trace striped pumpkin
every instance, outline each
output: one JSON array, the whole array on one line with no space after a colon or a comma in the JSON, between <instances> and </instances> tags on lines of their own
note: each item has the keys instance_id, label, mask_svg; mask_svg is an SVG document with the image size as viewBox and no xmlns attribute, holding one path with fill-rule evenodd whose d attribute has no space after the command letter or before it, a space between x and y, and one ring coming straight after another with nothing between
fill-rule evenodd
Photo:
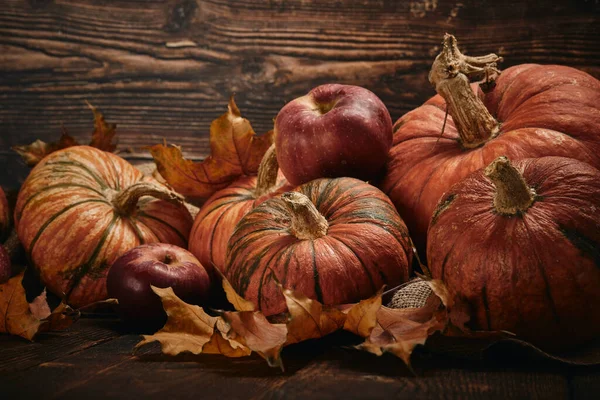
<instances>
[{"instance_id":1,"label":"striped pumpkin","mask_svg":"<svg viewBox=\"0 0 600 400\"><path fill-rule=\"evenodd\" d=\"M185 246L192 223L191 216L183 204L181 197L149 177L144 177L142 173L118 156L88 146L77 146L58 151L47 156L33 169L20 190L15 211L15 220L18 235L28 255L30 262L39 272L42 280L49 290L66 299L69 304L78 307L107 298L106 277L110 264L126 251L143 243L162 242Z\"/></svg>"},{"instance_id":2,"label":"striped pumpkin","mask_svg":"<svg viewBox=\"0 0 600 400\"><path fill-rule=\"evenodd\" d=\"M213 274L213 267L222 269L225 264L227 245L229 239L240 219L251 210L266 200L272 197L292 188L279 170L274 145L266 152L259 168L257 176L246 176L242 177L226 188L215 193L205 203L196 217L190 236L189 249L196 257L209 273Z\"/></svg>"},{"instance_id":3,"label":"striped pumpkin","mask_svg":"<svg viewBox=\"0 0 600 400\"><path fill-rule=\"evenodd\" d=\"M3 242L8 236L10 225L10 219L8 202L4 192L0 186L0 242Z\"/></svg>"},{"instance_id":4,"label":"striped pumpkin","mask_svg":"<svg viewBox=\"0 0 600 400\"><path fill-rule=\"evenodd\" d=\"M348 303L369 297L386 284L394 286L407 280L411 270L412 250L406 226L385 194L375 187L354 178L317 179L299 187L293 192L284 193L281 197L268 200L247 214L239 223L229 241L225 275L239 294L251 301L267 316L285 312L286 308L285 301L277 283L328 305Z\"/></svg>"}]
</instances>

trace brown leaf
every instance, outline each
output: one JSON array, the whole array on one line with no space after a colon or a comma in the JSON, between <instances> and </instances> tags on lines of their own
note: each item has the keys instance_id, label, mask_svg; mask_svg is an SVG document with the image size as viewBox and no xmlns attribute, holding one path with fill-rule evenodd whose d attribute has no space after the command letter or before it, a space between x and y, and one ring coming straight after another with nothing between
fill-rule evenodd
<instances>
[{"instance_id":1,"label":"brown leaf","mask_svg":"<svg viewBox=\"0 0 600 400\"><path fill-rule=\"evenodd\" d=\"M382 302L383 286L380 291L370 298L359 302L359 303L352 306L347 312L347 317L343 327L344 329L364 338L369 337L377 322L377 311L381 308Z\"/></svg>"},{"instance_id":2,"label":"brown leaf","mask_svg":"<svg viewBox=\"0 0 600 400\"><path fill-rule=\"evenodd\" d=\"M174 356L183 352L190 352L194 354L206 353L213 354L221 354L231 357L239 357L250 354L250 350L244 348L242 344L226 336L230 328L220 317L213 317L207 314L201 307L185 303L173 292L172 288L163 289L152 286L152 290L160 297L168 317L167 322L163 328L153 335L144 335L142 341L137 344L136 348L155 341L159 342L163 353Z\"/></svg>"},{"instance_id":3,"label":"brown leaf","mask_svg":"<svg viewBox=\"0 0 600 400\"><path fill-rule=\"evenodd\" d=\"M356 347L381 356L384 352L390 352L403 360L406 364L410 366L410 357L415 347L420 344L425 344L427 338L435 332L443 330L447 323L447 315L441 299L436 295L430 295L424 307L418 308L391 309L382 306L377 313L377 324L365 342Z\"/></svg>"},{"instance_id":4,"label":"brown leaf","mask_svg":"<svg viewBox=\"0 0 600 400\"><path fill-rule=\"evenodd\" d=\"M110 124L105 121L103 114L88 102L85 102L94 114L94 132L93 130L90 146L95 147L103 151L112 152L116 149L116 144L112 143L116 133L116 124L112 123Z\"/></svg>"},{"instance_id":5,"label":"brown leaf","mask_svg":"<svg viewBox=\"0 0 600 400\"><path fill-rule=\"evenodd\" d=\"M282 289L290 316L289 322L287 324L287 338L286 345L300 342L305 340L322 337L338 330L342 328L346 320L346 314L333 307L323 306L320 302L311 299L303 295L295 293L288 289Z\"/></svg>"},{"instance_id":6,"label":"brown leaf","mask_svg":"<svg viewBox=\"0 0 600 400\"><path fill-rule=\"evenodd\" d=\"M236 311L254 311L255 307L253 303L245 299L239 295L231 285L228 280L224 277L218 269L216 269L221 275L222 281L222 285L226 295L227 299L234 307Z\"/></svg>"},{"instance_id":7,"label":"brown leaf","mask_svg":"<svg viewBox=\"0 0 600 400\"><path fill-rule=\"evenodd\" d=\"M271 324L262 313L258 312L243 311L241 312L227 312L223 313L223 318L229 323L237 341L266 359L270 367L280 367L283 371L283 365L280 356L281 350L286 342L287 334L287 329L285 324Z\"/></svg>"},{"instance_id":8,"label":"brown leaf","mask_svg":"<svg viewBox=\"0 0 600 400\"><path fill-rule=\"evenodd\" d=\"M189 160L184 159L180 148L175 146L170 147L160 144L151 147L150 151L156 163L158 171L175 190L187 197L198 199L205 199L215 192L227 186L239 176L255 174L264 154L273 142L273 132L257 137L248 120L242 117L232 96L228 106L228 111L220 117L213 121L210 128L210 137L211 155L201 162L195 163Z\"/></svg>"},{"instance_id":9,"label":"brown leaf","mask_svg":"<svg viewBox=\"0 0 600 400\"><path fill-rule=\"evenodd\" d=\"M66 148L79 145L77 141L67 133L66 129L63 127L62 135L57 142L47 143L40 140L39 139L28 145L13 146L12 149L20 155L28 166L32 167L41 161L44 157L53 152ZM103 114L88 102L86 102L94 115L94 132L93 130L90 146L95 147L101 150L113 152L117 146L111 142L115 136L116 125L106 123Z\"/></svg>"},{"instance_id":10,"label":"brown leaf","mask_svg":"<svg viewBox=\"0 0 600 400\"><path fill-rule=\"evenodd\" d=\"M53 330L59 330L66 329L75 321L77 313L63 303L61 303L52 313L46 299L46 292L45 290L30 303L27 302L25 289L22 284L24 271L0 286L0 328L0 332L20 336L28 340L32 340L38 333Z\"/></svg>"}]
</instances>

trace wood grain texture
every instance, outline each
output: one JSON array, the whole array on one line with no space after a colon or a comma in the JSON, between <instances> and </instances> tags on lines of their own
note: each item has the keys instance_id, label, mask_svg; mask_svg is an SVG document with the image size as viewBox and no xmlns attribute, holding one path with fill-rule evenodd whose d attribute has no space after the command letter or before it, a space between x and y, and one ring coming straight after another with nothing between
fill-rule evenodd
<instances>
[{"instance_id":1,"label":"wood grain texture","mask_svg":"<svg viewBox=\"0 0 600 400\"><path fill-rule=\"evenodd\" d=\"M89 100L119 125L120 148L135 148L159 142L163 137L182 146L188 156L205 157L209 122L224 112L229 94L236 93L239 106L259 133L269 130L279 109L288 101L327 81L365 86L384 100L394 119L418 105L434 93L427 80L428 69L439 48L444 31L456 34L464 51L469 54L496 52L505 57L504 67L525 62L558 63L578 67L600 78L600 6L595 1L509 1L497 2L426 0L400 2L387 0L361 1L357 0L319 1L289 0L254 1L214 0L116 1L6 0L0 2L0 166L6 172L0 179L3 186L17 186L26 173L8 147L37 139L50 140L58 136L63 123L75 137L87 137L92 117L83 100ZM139 151L139 156L149 158L148 152Z\"/></svg>"}]
</instances>

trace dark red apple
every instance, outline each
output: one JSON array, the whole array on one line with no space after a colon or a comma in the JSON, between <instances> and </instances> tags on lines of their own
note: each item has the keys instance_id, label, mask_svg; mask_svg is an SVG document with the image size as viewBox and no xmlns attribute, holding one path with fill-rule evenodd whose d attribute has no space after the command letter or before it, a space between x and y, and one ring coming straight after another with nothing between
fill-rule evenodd
<instances>
[{"instance_id":1,"label":"dark red apple","mask_svg":"<svg viewBox=\"0 0 600 400\"><path fill-rule=\"evenodd\" d=\"M162 288L172 287L175 294L187 303L194 304L201 304L206 301L210 288L210 280L207 272L197 259L188 251L175 245L160 243L153 243L136 247L125 253L113 263L109 271L107 279L107 288L109 297L119 300L119 311L125 320L142 324L164 321L165 315L160 299L151 289L151 285Z\"/></svg>"},{"instance_id":2,"label":"dark red apple","mask_svg":"<svg viewBox=\"0 0 600 400\"><path fill-rule=\"evenodd\" d=\"M374 93L362 87L336 84L326 84L317 87L304 96L298 98L285 105L277 115L275 123L275 138L277 157L281 170L290 183L297 185L319 178L348 176L364 180L375 178L386 162L393 138L391 117L385 105Z\"/></svg>"},{"instance_id":3,"label":"dark red apple","mask_svg":"<svg viewBox=\"0 0 600 400\"><path fill-rule=\"evenodd\" d=\"M8 236L10 224L9 205L4 191L0 186L0 242L4 241Z\"/></svg>"}]
</instances>

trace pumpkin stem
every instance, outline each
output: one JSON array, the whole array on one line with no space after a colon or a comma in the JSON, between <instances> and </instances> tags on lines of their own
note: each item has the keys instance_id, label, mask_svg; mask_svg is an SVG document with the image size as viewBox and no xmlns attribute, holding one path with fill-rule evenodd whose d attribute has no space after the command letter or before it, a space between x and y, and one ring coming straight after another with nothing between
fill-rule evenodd
<instances>
[{"instance_id":1,"label":"pumpkin stem","mask_svg":"<svg viewBox=\"0 0 600 400\"><path fill-rule=\"evenodd\" d=\"M273 143L265 153L261 161L257 174L257 184L254 193L257 198L272 191L276 185L279 167L276 154L275 145Z\"/></svg>"},{"instance_id":2,"label":"pumpkin stem","mask_svg":"<svg viewBox=\"0 0 600 400\"><path fill-rule=\"evenodd\" d=\"M122 191L117 193L112 199L112 203L115 209L122 215L132 215L136 208L139 199L144 196L149 196L177 204L184 204L184 197L164 186L148 182L139 182L130 186Z\"/></svg>"},{"instance_id":3,"label":"pumpkin stem","mask_svg":"<svg viewBox=\"0 0 600 400\"><path fill-rule=\"evenodd\" d=\"M313 240L326 235L329 226L327 221L324 216L319 213L315 206L307 196L298 192L285 192L281 197L291 212L291 231L298 239L305 240Z\"/></svg>"},{"instance_id":4,"label":"pumpkin stem","mask_svg":"<svg viewBox=\"0 0 600 400\"><path fill-rule=\"evenodd\" d=\"M524 178L510 162L507 157L502 156L493 161L484 171L485 175L491 180L496 188L496 192L494 198L494 207L498 213L506 215L514 215L526 211L534 202L536 195L535 191L527 185Z\"/></svg>"},{"instance_id":5,"label":"pumpkin stem","mask_svg":"<svg viewBox=\"0 0 600 400\"><path fill-rule=\"evenodd\" d=\"M456 39L453 35L445 34L442 50L435 60L429 75L429 80L436 90L446 101L449 112L452 117L464 148L473 148L481 145L498 134L500 125L496 119L491 115L483 103L473 91L470 86L470 81L486 79L484 84L489 86L491 80L501 72L497 69L497 63L503 59L493 53L485 56L475 57L466 56L459 51Z\"/></svg>"}]
</instances>

